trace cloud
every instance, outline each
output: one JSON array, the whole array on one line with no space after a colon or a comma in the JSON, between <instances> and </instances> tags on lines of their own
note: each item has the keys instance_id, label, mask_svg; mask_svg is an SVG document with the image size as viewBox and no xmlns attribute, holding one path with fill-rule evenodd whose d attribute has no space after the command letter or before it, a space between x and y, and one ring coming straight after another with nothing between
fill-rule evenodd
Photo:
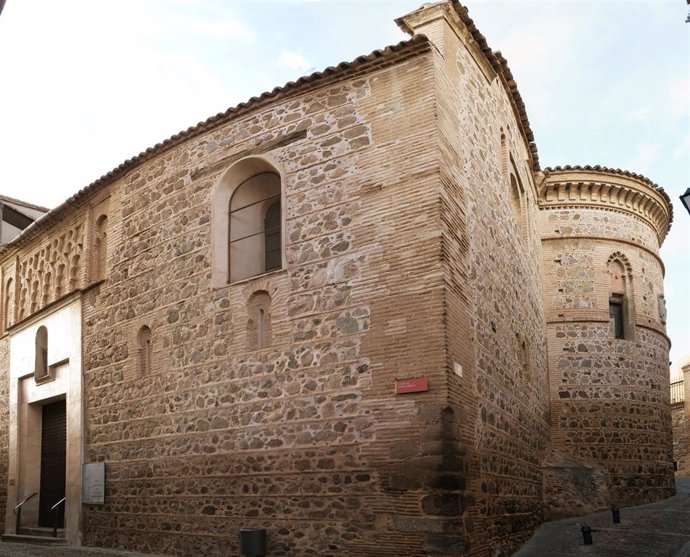
<instances>
[{"instance_id":1,"label":"cloud","mask_svg":"<svg viewBox=\"0 0 690 557\"><path fill-rule=\"evenodd\" d=\"M282 50L277 61L278 66L284 68L300 72L306 72L311 67L307 59L298 53L290 51Z\"/></svg>"}]
</instances>

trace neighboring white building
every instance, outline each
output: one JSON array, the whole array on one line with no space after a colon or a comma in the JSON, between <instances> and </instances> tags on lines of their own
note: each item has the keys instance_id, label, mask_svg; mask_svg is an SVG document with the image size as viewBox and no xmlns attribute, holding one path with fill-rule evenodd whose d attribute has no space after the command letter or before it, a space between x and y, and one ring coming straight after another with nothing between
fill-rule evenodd
<instances>
[{"instance_id":1,"label":"neighboring white building","mask_svg":"<svg viewBox=\"0 0 690 557\"><path fill-rule=\"evenodd\" d=\"M28 203L9 197L0 195L0 244L5 244L11 241L25 229L49 211L49 209ZM0 2L0 10L1 12L2 2Z\"/></svg>"}]
</instances>

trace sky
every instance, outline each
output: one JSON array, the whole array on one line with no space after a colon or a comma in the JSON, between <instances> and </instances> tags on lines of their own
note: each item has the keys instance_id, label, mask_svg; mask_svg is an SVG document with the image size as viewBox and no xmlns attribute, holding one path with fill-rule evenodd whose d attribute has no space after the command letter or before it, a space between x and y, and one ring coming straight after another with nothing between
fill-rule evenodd
<instances>
[{"instance_id":1,"label":"sky","mask_svg":"<svg viewBox=\"0 0 690 557\"><path fill-rule=\"evenodd\" d=\"M0 193L52 208L132 156L210 116L304 75L406 39L392 20L421 6L422 0L124 0L109 2L88 0L7 0L0 22ZM666 265L667 331L672 341L671 360L676 363L690 351L690 217L677 198L690 184L690 24L685 22L688 9L685 0L465 0L470 14L490 45L506 57L523 98L538 147L542 167L570 164L597 164L641 173L663 187L674 202L675 220L661 252Z\"/></svg>"}]
</instances>

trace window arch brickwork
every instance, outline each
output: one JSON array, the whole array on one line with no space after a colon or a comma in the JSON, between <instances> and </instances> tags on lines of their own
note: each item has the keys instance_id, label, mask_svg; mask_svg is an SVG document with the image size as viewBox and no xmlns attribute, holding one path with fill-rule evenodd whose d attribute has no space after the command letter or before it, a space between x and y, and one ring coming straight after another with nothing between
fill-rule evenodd
<instances>
[{"instance_id":1,"label":"window arch brickwork","mask_svg":"<svg viewBox=\"0 0 690 557\"><path fill-rule=\"evenodd\" d=\"M6 284L4 296L3 312L3 320L5 329L9 328L13 322L14 302L14 282L12 278L9 278Z\"/></svg>"},{"instance_id":2,"label":"window arch brickwork","mask_svg":"<svg viewBox=\"0 0 690 557\"><path fill-rule=\"evenodd\" d=\"M509 173L510 188L509 197L511 207L517 226L521 238L527 242L528 230L528 221L527 217L528 211L528 200L527 193L521 180L512 156L509 156L509 164L510 168Z\"/></svg>"},{"instance_id":3,"label":"window arch brickwork","mask_svg":"<svg viewBox=\"0 0 690 557\"><path fill-rule=\"evenodd\" d=\"M284 176L272 162L262 156L253 156L238 161L226 171L212 193L211 206L212 262L212 284L217 288L283 267L285 246Z\"/></svg>"},{"instance_id":4,"label":"window arch brickwork","mask_svg":"<svg viewBox=\"0 0 690 557\"><path fill-rule=\"evenodd\" d=\"M92 261L92 280L99 280L104 279L106 275L107 253L108 219L107 215L100 215L96 221L94 231Z\"/></svg>"},{"instance_id":5,"label":"window arch brickwork","mask_svg":"<svg viewBox=\"0 0 690 557\"><path fill-rule=\"evenodd\" d=\"M44 326L42 326L37 329L35 340L35 355L34 378L37 382L49 376L48 359L48 329Z\"/></svg>"},{"instance_id":6,"label":"window arch brickwork","mask_svg":"<svg viewBox=\"0 0 690 557\"><path fill-rule=\"evenodd\" d=\"M250 350L257 350L270 347L272 343L272 327L271 304L271 298L268 292L264 290L260 290L251 295L247 303L247 311L248 315L247 326L247 348Z\"/></svg>"},{"instance_id":7,"label":"window arch brickwork","mask_svg":"<svg viewBox=\"0 0 690 557\"><path fill-rule=\"evenodd\" d=\"M152 370L152 333L150 327L144 325L139 330L137 334L137 345L138 369L139 375L144 376L150 374Z\"/></svg>"},{"instance_id":8,"label":"window arch brickwork","mask_svg":"<svg viewBox=\"0 0 690 557\"><path fill-rule=\"evenodd\" d=\"M518 333L516 333L516 339L517 354L519 366L519 372L522 376L523 380L528 381L530 377L530 368L529 347L527 339Z\"/></svg>"},{"instance_id":9,"label":"window arch brickwork","mask_svg":"<svg viewBox=\"0 0 690 557\"><path fill-rule=\"evenodd\" d=\"M607 270L609 278L609 316L613 338L619 339L632 340L634 336L634 308L632 292L632 268L627 258L619 251L610 256L607 262Z\"/></svg>"}]
</instances>

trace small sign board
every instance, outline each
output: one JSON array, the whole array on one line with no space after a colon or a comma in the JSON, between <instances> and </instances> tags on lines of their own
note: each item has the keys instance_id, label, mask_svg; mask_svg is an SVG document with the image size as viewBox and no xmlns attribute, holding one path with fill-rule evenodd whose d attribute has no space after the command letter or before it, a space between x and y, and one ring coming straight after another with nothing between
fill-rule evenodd
<instances>
[{"instance_id":1,"label":"small sign board","mask_svg":"<svg viewBox=\"0 0 690 557\"><path fill-rule=\"evenodd\" d=\"M425 376L420 378L416 378L400 380L396 380L395 385L395 390L396 394L403 394L419 392L424 392L429 390L428 384L428 380Z\"/></svg>"},{"instance_id":2,"label":"small sign board","mask_svg":"<svg viewBox=\"0 0 690 557\"><path fill-rule=\"evenodd\" d=\"M105 504L105 462L98 462L96 463L82 464L82 503L91 504Z\"/></svg>"}]
</instances>

